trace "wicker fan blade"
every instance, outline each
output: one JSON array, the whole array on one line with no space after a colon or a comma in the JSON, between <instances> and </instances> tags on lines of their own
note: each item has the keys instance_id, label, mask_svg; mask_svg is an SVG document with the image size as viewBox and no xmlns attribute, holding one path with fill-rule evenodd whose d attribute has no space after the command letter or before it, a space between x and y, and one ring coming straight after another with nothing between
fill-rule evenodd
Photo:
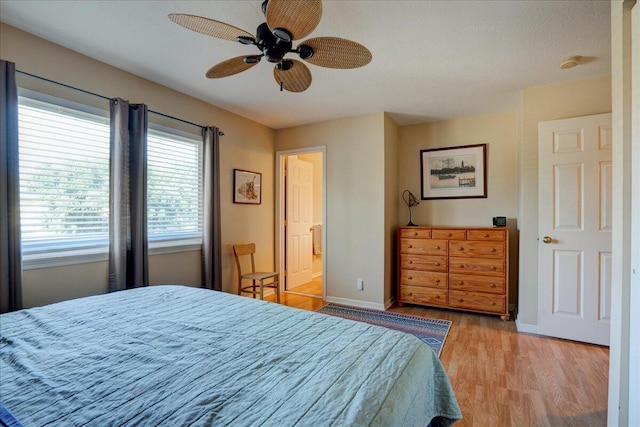
<instances>
[{"instance_id":1,"label":"wicker fan blade","mask_svg":"<svg viewBox=\"0 0 640 427\"><path fill-rule=\"evenodd\" d=\"M230 76L239 73L248 69L252 67L258 63L246 63L244 60L245 56L240 56L238 57L232 58L217 64L209 69L206 74L206 77L211 79L216 78L220 78Z\"/></svg>"},{"instance_id":2,"label":"wicker fan blade","mask_svg":"<svg viewBox=\"0 0 640 427\"><path fill-rule=\"evenodd\" d=\"M312 81L311 73L307 66L300 61L294 60L290 60L293 64L291 68L285 71L278 69L277 64L274 68L274 78L279 85L282 84L282 88L291 92L301 92L307 89L310 85Z\"/></svg>"},{"instance_id":3,"label":"wicker fan blade","mask_svg":"<svg viewBox=\"0 0 640 427\"><path fill-rule=\"evenodd\" d=\"M321 0L269 0L266 12L266 20L269 28L272 30L276 28L285 28L292 36L292 40L297 40L305 37L311 33L317 26L320 21L322 14L322 5Z\"/></svg>"},{"instance_id":4,"label":"wicker fan blade","mask_svg":"<svg viewBox=\"0 0 640 427\"><path fill-rule=\"evenodd\" d=\"M356 68L368 64L372 59L372 54L368 49L360 44L350 40L336 37L319 37L306 40L301 44L307 45L313 48L314 52L313 56L305 60L312 64L324 67L342 69Z\"/></svg>"},{"instance_id":5,"label":"wicker fan blade","mask_svg":"<svg viewBox=\"0 0 640 427\"><path fill-rule=\"evenodd\" d=\"M253 37L253 35L243 30L228 24L199 16L184 14L169 14L168 16L171 21L186 28L203 34L222 39L232 41L237 41L237 36L244 36Z\"/></svg>"}]
</instances>

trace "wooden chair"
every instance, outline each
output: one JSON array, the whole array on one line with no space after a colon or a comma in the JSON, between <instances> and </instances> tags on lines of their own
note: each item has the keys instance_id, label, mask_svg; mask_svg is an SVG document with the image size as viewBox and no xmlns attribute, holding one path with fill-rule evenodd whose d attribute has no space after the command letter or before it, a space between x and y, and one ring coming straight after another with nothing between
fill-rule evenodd
<instances>
[{"instance_id":1,"label":"wooden chair","mask_svg":"<svg viewBox=\"0 0 640 427\"><path fill-rule=\"evenodd\" d=\"M279 280L279 272L255 272L254 254L256 250L254 242L249 244L234 245L233 249L237 267L238 275L238 296L244 292L253 294L253 299L258 295L263 300L263 292L265 287L275 289L277 302L280 303ZM241 265L241 257L249 255L251 259L251 273L243 273ZM251 280L252 284L244 286L242 284L242 280ZM265 280L271 280L266 283Z\"/></svg>"}]
</instances>

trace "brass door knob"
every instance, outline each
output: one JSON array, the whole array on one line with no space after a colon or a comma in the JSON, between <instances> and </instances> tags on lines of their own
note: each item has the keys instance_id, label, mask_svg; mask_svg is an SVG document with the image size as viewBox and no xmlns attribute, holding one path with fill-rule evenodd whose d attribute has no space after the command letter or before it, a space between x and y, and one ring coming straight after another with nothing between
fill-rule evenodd
<instances>
[{"instance_id":1,"label":"brass door knob","mask_svg":"<svg viewBox=\"0 0 640 427\"><path fill-rule=\"evenodd\" d=\"M544 236L542 240L543 240L543 243L547 244L551 243L553 239L549 236Z\"/></svg>"}]
</instances>

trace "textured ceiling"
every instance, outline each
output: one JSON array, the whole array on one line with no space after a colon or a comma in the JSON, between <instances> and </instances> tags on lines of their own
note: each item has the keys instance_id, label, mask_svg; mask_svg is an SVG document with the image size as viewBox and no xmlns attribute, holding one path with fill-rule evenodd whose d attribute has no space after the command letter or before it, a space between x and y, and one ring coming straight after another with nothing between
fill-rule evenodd
<instances>
[{"instance_id":1,"label":"textured ceiling","mask_svg":"<svg viewBox=\"0 0 640 427\"><path fill-rule=\"evenodd\" d=\"M520 89L557 82L610 74L610 1L324 1L322 20L310 37L333 36L354 40L366 46L373 54L373 61L363 68L339 70L308 65L314 79L309 89L300 93L280 92L272 73L273 65L265 61L235 76L212 80L205 78L205 73L212 65L235 56L258 53L257 48L214 38L190 31L171 22L166 16L173 12L200 15L228 23L252 33L263 20L259 1L26 1L1 0L0 7L1 21L86 55L254 120L275 129L331 119L385 111L400 125L411 124L508 110L516 107ZM562 71L558 65L565 57L579 54L587 59L581 66Z\"/></svg>"}]
</instances>

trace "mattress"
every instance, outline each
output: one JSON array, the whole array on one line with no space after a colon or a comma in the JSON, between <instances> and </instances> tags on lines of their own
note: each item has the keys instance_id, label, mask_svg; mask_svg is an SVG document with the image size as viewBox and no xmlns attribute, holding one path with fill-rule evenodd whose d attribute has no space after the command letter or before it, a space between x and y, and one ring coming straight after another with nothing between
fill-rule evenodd
<instances>
[{"instance_id":1,"label":"mattress","mask_svg":"<svg viewBox=\"0 0 640 427\"><path fill-rule=\"evenodd\" d=\"M412 335L363 323L210 290L174 285L163 285L128 290L0 315L0 402L23 426L207 426L212 425L259 426L424 426L431 422L447 426L462 416L443 366L430 348Z\"/></svg>"}]
</instances>

